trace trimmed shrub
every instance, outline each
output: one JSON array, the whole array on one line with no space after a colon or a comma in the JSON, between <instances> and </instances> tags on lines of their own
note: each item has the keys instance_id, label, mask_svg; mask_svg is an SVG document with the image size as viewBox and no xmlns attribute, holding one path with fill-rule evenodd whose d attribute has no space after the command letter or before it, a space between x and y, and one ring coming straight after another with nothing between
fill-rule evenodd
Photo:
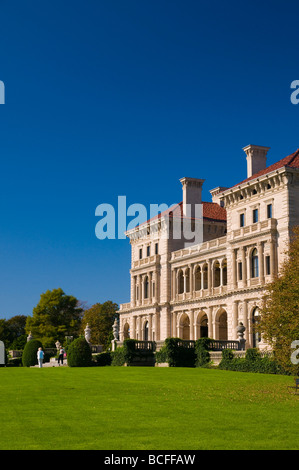
<instances>
[{"instance_id":1,"label":"trimmed shrub","mask_svg":"<svg viewBox=\"0 0 299 470\"><path fill-rule=\"evenodd\" d=\"M208 350L211 342L211 338L199 338L195 343L195 347L196 361L195 363L196 367L205 367L210 361L210 354Z\"/></svg>"},{"instance_id":2,"label":"trimmed shrub","mask_svg":"<svg viewBox=\"0 0 299 470\"><path fill-rule=\"evenodd\" d=\"M76 338L70 345L68 349L67 362L69 367L88 367L92 365L92 354L91 349L85 338Z\"/></svg>"},{"instance_id":3,"label":"trimmed shrub","mask_svg":"<svg viewBox=\"0 0 299 470\"><path fill-rule=\"evenodd\" d=\"M27 342L24 348L22 356L22 363L24 367L30 367L38 364L37 356L37 352L40 346L41 347L43 348L42 344L39 340L35 339L31 339L31 340Z\"/></svg>"}]
</instances>

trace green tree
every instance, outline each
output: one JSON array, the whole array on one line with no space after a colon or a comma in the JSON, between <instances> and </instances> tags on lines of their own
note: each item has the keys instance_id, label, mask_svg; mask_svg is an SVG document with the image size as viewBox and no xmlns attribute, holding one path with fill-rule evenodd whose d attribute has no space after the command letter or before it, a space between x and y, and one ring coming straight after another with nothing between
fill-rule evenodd
<instances>
[{"instance_id":1,"label":"green tree","mask_svg":"<svg viewBox=\"0 0 299 470\"><path fill-rule=\"evenodd\" d=\"M298 365L292 363L291 356L294 351L292 348L292 342L299 339L299 227L295 227L292 235L285 262L282 267L280 275L271 283L266 286L267 292L260 313L259 329L265 340L273 349L276 359L284 369L288 370L293 373L299 373L299 369Z\"/></svg>"},{"instance_id":2,"label":"green tree","mask_svg":"<svg viewBox=\"0 0 299 470\"><path fill-rule=\"evenodd\" d=\"M84 316L82 322L82 327L81 331L82 333L88 323L91 330L91 344L102 344L105 350L109 348L113 339L113 334L112 327L114 320L117 315L116 313L119 308L117 304L111 301L107 301L102 304L98 302L84 312Z\"/></svg>"},{"instance_id":3,"label":"green tree","mask_svg":"<svg viewBox=\"0 0 299 470\"><path fill-rule=\"evenodd\" d=\"M26 330L27 333L31 332L34 338L38 339L43 342L44 347L53 347L58 339L62 344L66 335L70 335L77 336L79 333L83 312L82 304L73 296L65 294L61 288L57 289L49 290L40 295L40 301L34 309L32 317L27 317Z\"/></svg>"},{"instance_id":4,"label":"green tree","mask_svg":"<svg viewBox=\"0 0 299 470\"><path fill-rule=\"evenodd\" d=\"M0 339L4 341L6 349L23 349L26 342L26 332L25 330L27 317L23 315L17 315L7 320L5 319L0 319Z\"/></svg>"}]
</instances>

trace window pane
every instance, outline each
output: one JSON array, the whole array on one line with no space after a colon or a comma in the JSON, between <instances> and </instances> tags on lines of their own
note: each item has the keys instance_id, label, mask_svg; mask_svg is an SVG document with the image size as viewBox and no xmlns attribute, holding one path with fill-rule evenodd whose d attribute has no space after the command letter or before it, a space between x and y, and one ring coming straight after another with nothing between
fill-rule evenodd
<instances>
[{"instance_id":1,"label":"window pane","mask_svg":"<svg viewBox=\"0 0 299 470\"><path fill-rule=\"evenodd\" d=\"M244 215L244 213L243 213L241 214L240 215L240 227L244 227L245 220Z\"/></svg>"},{"instance_id":2,"label":"window pane","mask_svg":"<svg viewBox=\"0 0 299 470\"><path fill-rule=\"evenodd\" d=\"M267 205L267 216L268 218L272 218L272 204L268 204L270 205Z\"/></svg>"}]
</instances>

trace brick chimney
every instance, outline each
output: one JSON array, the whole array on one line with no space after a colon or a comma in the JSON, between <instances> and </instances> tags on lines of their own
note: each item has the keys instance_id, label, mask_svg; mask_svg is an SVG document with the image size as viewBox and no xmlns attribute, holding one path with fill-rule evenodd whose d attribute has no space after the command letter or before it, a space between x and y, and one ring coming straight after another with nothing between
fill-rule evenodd
<instances>
[{"instance_id":1,"label":"brick chimney","mask_svg":"<svg viewBox=\"0 0 299 470\"><path fill-rule=\"evenodd\" d=\"M243 148L243 149L247 156L247 178L266 168L267 153L270 147L266 147L254 145L249 145Z\"/></svg>"},{"instance_id":2,"label":"brick chimney","mask_svg":"<svg viewBox=\"0 0 299 470\"><path fill-rule=\"evenodd\" d=\"M198 179L185 177L179 180L182 184L183 194L183 214L189 216L194 217L195 213L195 204L202 204L202 185L205 180L203 179ZM190 205L188 213L187 210L187 205ZM191 213L190 211L191 208Z\"/></svg>"}]
</instances>

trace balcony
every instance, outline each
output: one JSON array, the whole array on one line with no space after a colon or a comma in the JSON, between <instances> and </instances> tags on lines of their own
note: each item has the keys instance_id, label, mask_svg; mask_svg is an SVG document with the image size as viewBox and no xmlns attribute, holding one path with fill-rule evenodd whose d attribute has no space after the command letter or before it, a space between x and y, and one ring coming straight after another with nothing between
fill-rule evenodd
<instances>
[{"instance_id":1,"label":"balcony","mask_svg":"<svg viewBox=\"0 0 299 470\"><path fill-rule=\"evenodd\" d=\"M130 302L128 303L120 304L120 306L119 311L128 310L131 308L131 304Z\"/></svg>"},{"instance_id":2,"label":"balcony","mask_svg":"<svg viewBox=\"0 0 299 470\"><path fill-rule=\"evenodd\" d=\"M171 261L182 259L180 258L185 258L199 254L203 252L215 249L224 247L227 241L227 237L225 236L223 237L222 237L210 240L198 245L193 246L179 250L173 252L171 256Z\"/></svg>"},{"instance_id":3,"label":"balcony","mask_svg":"<svg viewBox=\"0 0 299 470\"><path fill-rule=\"evenodd\" d=\"M133 261L132 265L132 269L136 269L140 268L154 265L159 263L160 261L160 255L153 255L137 260L138 261Z\"/></svg>"},{"instance_id":4,"label":"balcony","mask_svg":"<svg viewBox=\"0 0 299 470\"><path fill-rule=\"evenodd\" d=\"M272 230L276 230L277 226L277 219L271 218L272 219L268 219L246 226L242 227L231 232L231 239L236 239L243 238L247 236L250 236L254 234Z\"/></svg>"}]
</instances>

